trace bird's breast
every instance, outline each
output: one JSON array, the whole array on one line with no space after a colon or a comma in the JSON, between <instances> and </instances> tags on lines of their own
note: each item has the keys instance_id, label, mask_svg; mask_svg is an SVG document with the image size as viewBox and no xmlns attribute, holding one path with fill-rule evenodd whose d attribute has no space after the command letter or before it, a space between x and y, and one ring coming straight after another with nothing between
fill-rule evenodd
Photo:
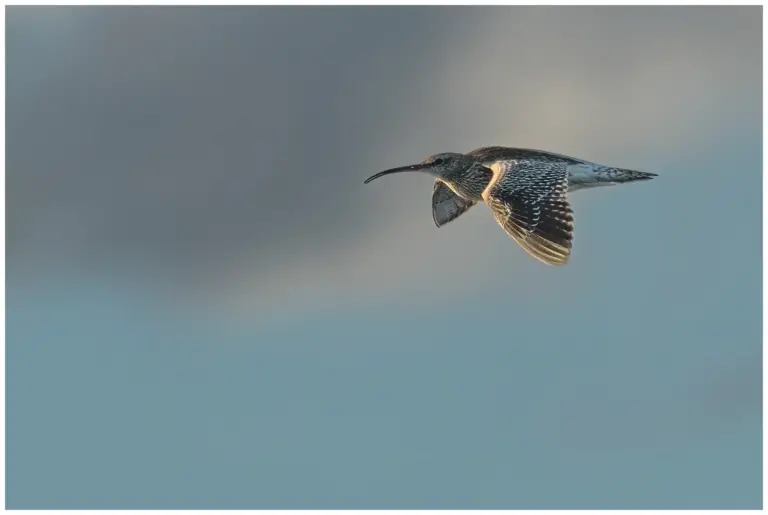
<instances>
[{"instance_id":1,"label":"bird's breast","mask_svg":"<svg viewBox=\"0 0 768 515\"><path fill-rule=\"evenodd\" d=\"M477 195L473 193L471 188L467 184L462 181L444 181L449 188L454 193L458 196L466 200L478 200Z\"/></svg>"}]
</instances>

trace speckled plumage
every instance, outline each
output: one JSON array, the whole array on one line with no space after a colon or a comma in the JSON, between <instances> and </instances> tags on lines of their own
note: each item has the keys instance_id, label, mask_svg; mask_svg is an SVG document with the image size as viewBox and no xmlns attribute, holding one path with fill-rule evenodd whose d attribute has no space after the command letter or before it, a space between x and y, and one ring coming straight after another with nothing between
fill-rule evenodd
<instances>
[{"instance_id":1,"label":"speckled plumage","mask_svg":"<svg viewBox=\"0 0 768 515\"><path fill-rule=\"evenodd\" d=\"M443 153L428 158L420 164L388 170L370 177L366 183L380 176L401 171L423 171L436 177L433 189L432 208L434 222L439 227L456 219L477 203L483 201L490 207L497 222L530 255L541 262L552 265L564 265L569 259L573 237L573 213L566 194L579 189L650 179L657 174L609 167L567 156L533 149L522 149L496 146L479 148L464 154Z\"/></svg>"},{"instance_id":2,"label":"speckled plumage","mask_svg":"<svg viewBox=\"0 0 768 515\"><path fill-rule=\"evenodd\" d=\"M568 184L567 167L562 163L531 160L503 160L494 162L491 166L495 178L482 195L500 226L533 257L545 263L553 265L561 265L567 262L572 244L573 214L567 198Z\"/></svg>"}]
</instances>

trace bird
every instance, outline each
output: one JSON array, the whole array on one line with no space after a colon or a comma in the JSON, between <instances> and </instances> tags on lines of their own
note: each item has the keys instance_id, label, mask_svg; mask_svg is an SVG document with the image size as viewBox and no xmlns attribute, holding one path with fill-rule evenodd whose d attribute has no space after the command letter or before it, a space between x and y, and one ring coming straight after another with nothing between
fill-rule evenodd
<instances>
[{"instance_id":1,"label":"bird","mask_svg":"<svg viewBox=\"0 0 768 515\"><path fill-rule=\"evenodd\" d=\"M443 153L432 155L420 163L394 168L377 173L365 180L365 185L382 176L404 172L423 172L435 177L432 196L432 211L434 223L438 228L456 219L478 203L484 202L490 209L497 223L533 258L547 265L562 266L567 263L571 254L573 238L573 213L567 193L583 189L654 179L658 174L608 166L573 157L541 150L498 146L487 146L464 153Z\"/></svg>"}]
</instances>

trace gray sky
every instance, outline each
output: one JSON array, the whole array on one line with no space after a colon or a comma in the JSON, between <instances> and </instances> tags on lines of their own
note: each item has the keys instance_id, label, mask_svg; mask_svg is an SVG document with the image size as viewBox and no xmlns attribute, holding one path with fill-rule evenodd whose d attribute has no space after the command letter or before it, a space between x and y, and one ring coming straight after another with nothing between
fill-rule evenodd
<instances>
[{"instance_id":1,"label":"gray sky","mask_svg":"<svg viewBox=\"0 0 768 515\"><path fill-rule=\"evenodd\" d=\"M7 500L10 508L756 508L761 506L761 16L757 7L454 7L18 8L7 9ZM540 148L609 164L660 173L655 181L574 194L575 246L569 266L557 270L532 260L499 228L483 205L439 230L430 219L431 179L405 175L363 186L362 180L379 170L419 161L430 154L496 144Z\"/></svg>"}]
</instances>

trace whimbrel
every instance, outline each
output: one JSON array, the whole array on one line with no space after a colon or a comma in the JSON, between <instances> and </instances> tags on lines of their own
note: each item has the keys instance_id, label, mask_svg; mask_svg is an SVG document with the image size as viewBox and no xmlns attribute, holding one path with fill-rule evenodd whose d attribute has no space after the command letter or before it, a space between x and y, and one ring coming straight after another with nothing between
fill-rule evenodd
<instances>
[{"instance_id":1,"label":"whimbrel","mask_svg":"<svg viewBox=\"0 0 768 515\"><path fill-rule=\"evenodd\" d=\"M425 172L435 177L432 198L433 221L439 227L453 221L477 203L484 201L490 208L497 222L528 254L547 265L565 265L570 255L573 236L573 213L566 193L581 189L651 179L657 174L606 166L568 156L537 150L494 146L481 148L465 153L441 153L430 157L418 164L391 169L376 174L365 180L366 184L379 177L394 173L410 171Z\"/></svg>"}]
</instances>

